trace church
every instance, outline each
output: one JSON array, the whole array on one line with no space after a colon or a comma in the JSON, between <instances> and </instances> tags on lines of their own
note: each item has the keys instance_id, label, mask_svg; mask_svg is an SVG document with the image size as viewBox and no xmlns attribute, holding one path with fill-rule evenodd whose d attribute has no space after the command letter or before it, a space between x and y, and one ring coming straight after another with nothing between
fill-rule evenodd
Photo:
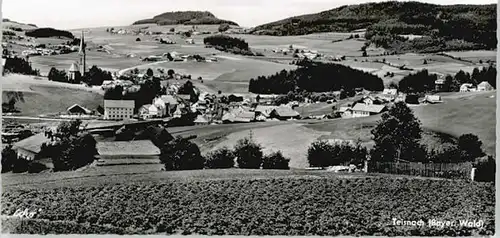
<instances>
[{"instance_id":1,"label":"church","mask_svg":"<svg viewBox=\"0 0 500 238\"><path fill-rule=\"evenodd\" d=\"M87 71L86 64L86 55L85 46L84 33L82 30L82 34L81 36L79 53L78 54L80 59L76 62L72 63L68 71L69 71L68 77L70 81L74 81L78 80L83 76L84 76Z\"/></svg>"}]
</instances>

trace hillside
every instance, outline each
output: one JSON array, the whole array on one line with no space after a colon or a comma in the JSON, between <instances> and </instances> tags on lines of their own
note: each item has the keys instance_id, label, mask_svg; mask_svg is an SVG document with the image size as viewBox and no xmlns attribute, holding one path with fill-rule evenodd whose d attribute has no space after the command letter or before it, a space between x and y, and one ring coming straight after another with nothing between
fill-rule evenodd
<instances>
[{"instance_id":1,"label":"hillside","mask_svg":"<svg viewBox=\"0 0 500 238\"><path fill-rule=\"evenodd\" d=\"M6 29L14 31L18 31L18 32L22 31L31 30L39 27L33 24L28 24L10 20L5 18L6 19L2 19L2 29Z\"/></svg>"},{"instance_id":2,"label":"hillside","mask_svg":"<svg viewBox=\"0 0 500 238\"><path fill-rule=\"evenodd\" d=\"M207 25L227 23L231 25L239 25L236 23L231 21L218 19L217 17L210 12L206 11L205 12L199 11L179 11L175 12L167 12L156 16L150 19L146 19L137 21L133 23L133 25L146 24L171 25L181 24L188 25Z\"/></svg>"},{"instance_id":3,"label":"hillside","mask_svg":"<svg viewBox=\"0 0 500 238\"><path fill-rule=\"evenodd\" d=\"M344 32L359 29L367 29L367 38L382 31L391 34L408 34L425 35L445 38L446 40L457 39L475 43L482 43L485 47L496 48L496 4L484 5L438 5L414 2L392 2L386 2L344 6L314 14L302 15L258 26L253 30L252 34L281 35L301 35L322 32L340 31Z\"/></svg>"}]
</instances>

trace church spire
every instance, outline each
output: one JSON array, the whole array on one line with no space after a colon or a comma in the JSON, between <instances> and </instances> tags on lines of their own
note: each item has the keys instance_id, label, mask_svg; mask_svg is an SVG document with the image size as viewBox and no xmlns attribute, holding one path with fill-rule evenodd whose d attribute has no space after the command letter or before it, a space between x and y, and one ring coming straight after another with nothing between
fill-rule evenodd
<instances>
[{"instance_id":1,"label":"church spire","mask_svg":"<svg viewBox=\"0 0 500 238\"><path fill-rule=\"evenodd\" d=\"M81 58L80 59L80 72L82 76L84 76L86 71L86 59L85 44L84 35L84 31L82 31L80 42L80 47L79 54Z\"/></svg>"}]
</instances>

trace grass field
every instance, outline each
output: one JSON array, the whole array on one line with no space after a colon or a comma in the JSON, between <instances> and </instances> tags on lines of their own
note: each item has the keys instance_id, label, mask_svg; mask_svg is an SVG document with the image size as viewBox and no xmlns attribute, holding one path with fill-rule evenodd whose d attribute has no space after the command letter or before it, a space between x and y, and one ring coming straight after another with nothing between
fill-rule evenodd
<instances>
[{"instance_id":1,"label":"grass field","mask_svg":"<svg viewBox=\"0 0 500 238\"><path fill-rule=\"evenodd\" d=\"M92 110L96 109L98 105L102 105L103 101L103 93L98 89L87 88L81 85L74 85L49 81L45 79L36 79L32 77L19 75L9 75L6 77L2 78L2 96L3 100L7 99L7 92L22 92L24 100L25 101L16 103L16 107L20 109L19 116L37 116L43 114L65 112L67 108L74 104L78 104Z\"/></svg>"}]
</instances>

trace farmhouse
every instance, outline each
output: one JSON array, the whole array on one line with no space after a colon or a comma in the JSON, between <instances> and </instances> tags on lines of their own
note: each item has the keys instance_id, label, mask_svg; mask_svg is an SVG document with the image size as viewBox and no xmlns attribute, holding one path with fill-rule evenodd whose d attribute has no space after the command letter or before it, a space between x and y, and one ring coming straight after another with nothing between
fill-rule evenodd
<instances>
[{"instance_id":1,"label":"farmhouse","mask_svg":"<svg viewBox=\"0 0 500 238\"><path fill-rule=\"evenodd\" d=\"M36 156L40 153L42 144L43 144L51 141L45 135L45 133L40 133L35 135L34 135L18 142L13 145L13 148L17 153L18 158L21 158L27 160L34 160Z\"/></svg>"},{"instance_id":2,"label":"farmhouse","mask_svg":"<svg viewBox=\"0 0 500 238\"><path fill-rule=\"evenodd\" d=\"M271 118L275 118L281 120L298 119L300 118L300 114L296 111L291 108L292 107L284 106L281 106L277 107L271 111L270 116Z\"/></svg>"},{"instance_id":3,"label":"farmhouse","mask_svg":"<svg viewBox=\"0 0 500 238\"><path fill-rule=\"evenodd\" d=\"M478 83L477 90L478 91L489 91L494 90L494 89L491 84L490 84L486 81L484 81L479 84Z\"/></svg>"},{"instance_id":4,"label":"farmhouse","mask_svg":"<svg viewBox=\"0 0 500 238\"><path fill-rule=\"evenodd\" d=\"M134 114L135 102L134 100L104 100L104 111L105 109L104 118L106 120L121 120L130 119L132 118Z\"/></svg>"},{"instance_id":5,"label":"farmhouse","mask_svg":"<svg viewBox=\"0 0 500 238\"><path fill-rule=\"evenodd\" d=\"M240 107L240 108L233 109L233 110L225 114L222 118L223 123L246 123L254 121L256 118L256 113L254 112L247 111L244 109Z\"/></svg>"},{"instance_id":6,"label":"farmhouse","mask_svg":"<svg viewBox=\"0 0 500 238\"><path fill-rule=\"evenodd\" d=\"M352 109L352 117L365 117L373 115L378 114L386 110L386 106L384 105L368 105L360 103L357 103Z\"/></svg>"},{"instance_id":7,"label":"farmhouse","mask_svg":"<svg viewBox=\"0 0 500 238\"><path fill-rule=\"evenodd\" d=\"M338 111L340 114L342 118L351 118L353 117L353 113L352 108L348 107L343 107L345 106L341 107L340 107Z\"/></svg>"},{"instance_id":8,"label":"farmhouse","mask_svg":"<svg viewBox=\"0 0 500 238\"><path fill-rule=\"evenodd\" d=\"M88 115L92 114L92 111L88 109L77 104L73 104L75 105L70 106L67 110L68 113L72 115Z\"/></svg>"},{"instance_id":9,"label":"farmhouse","mask_svg":"<svg viewBox=\"0 0 500 238\"><path fill-rule=\"evenodd\" d=\"M159 113L159 108L154 105L150 104L146 104L146 105L141 106L138 111L139 116L144 119L148 119L156 117L158 117Z\"/></svg>"},{"instance_id":10,"label":"farmhouse","mask_svg":"<svg viewBox=\"0 0 500 238\"><path fill-rule=\"evenodd\" d=\"M423 103L428 103L433 104L442 102L441 97L438 95L426 95L423 101Z\"/></svg>"},{"instance_id":11,"label":"farmhouse","mask_svg":"<svg viewBox=\"0 0 500 238\"><path fill-rule=\"evenodd\" d=\"M384 89L382 93L379 95L377 96L380 98L387 101L394 101L398 94L397 89Z\"/></svg>"},{"instance_id":12,"label":"farmhouse","mask_svg":"<svg viewBox=\"0 0 500 238\"><path fill-rule=\"evenodd\" d=\"M277 107L275 106L271 106L257 105L257 106L254 111L255 111L256 115L259 116L261 115L267 118L270 117L271 112Z\"/></svg>"}]
</instances>

